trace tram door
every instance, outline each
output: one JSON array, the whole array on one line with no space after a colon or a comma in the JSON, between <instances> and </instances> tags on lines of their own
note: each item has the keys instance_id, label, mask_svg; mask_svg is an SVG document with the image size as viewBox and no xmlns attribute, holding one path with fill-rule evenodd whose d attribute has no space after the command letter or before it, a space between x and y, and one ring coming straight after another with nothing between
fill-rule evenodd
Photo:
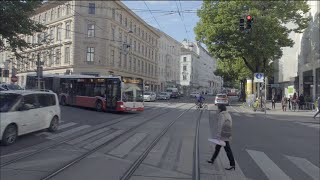
<instances>
[{"instance_id":1,"label":"tram door","mask_svg":"<svg viewBox=\"0 0 320 180\"><path fill-rule=\"evenodd\" d=\"M107 79L106 90L106 105L107 110L116 110L117 106L117 101L120 101L121 97L120 95L121 93L121 81L118 79Z\"/></svg>"}]
</instances>

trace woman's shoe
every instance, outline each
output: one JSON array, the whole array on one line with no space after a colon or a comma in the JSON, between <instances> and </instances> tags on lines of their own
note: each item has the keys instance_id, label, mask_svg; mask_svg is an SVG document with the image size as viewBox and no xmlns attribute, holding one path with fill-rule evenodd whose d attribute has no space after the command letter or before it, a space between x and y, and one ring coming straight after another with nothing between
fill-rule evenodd
<instances>
[{"instance_id":1,"label":"woman's shoe","mask_svg":"<svg viewBox=\"0 0 320 180\"><path fill-rule=\"evenodd\" d=\"M211 160L206 161L211 164L213 164L215 162Z\"/></svg>"},{"instance_id":2,"label":"woman's shoe","mask_svg":"<svg viewBox=\"0 0 320 180\"><path fill-rule=\"evenodd\" d=\"M225 168L225 170L235 170L235 166L232 166L228 168Z\"/></svg>"}]
</instances>

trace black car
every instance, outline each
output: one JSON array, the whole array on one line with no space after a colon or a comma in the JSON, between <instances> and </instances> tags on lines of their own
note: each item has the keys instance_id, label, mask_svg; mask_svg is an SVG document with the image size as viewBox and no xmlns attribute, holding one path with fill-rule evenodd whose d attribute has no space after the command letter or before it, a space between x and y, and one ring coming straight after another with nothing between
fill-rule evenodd
<instances>
[{"instance_id":1,"label":"black car","mask_svg":"<svg viewBox=\"0 0 320 180\"><path fill-rule=\"evenodd\" d=\"M174 98L179 98L180 96L178 92L172 92L171 96L169 97Z\"/></svg>"},{"instance_id":2,"label":"black car","mask_svg":"<svg viewBox=\"0 0 320 180\"><path fill-rule=\"evenodd\" d=\"M1 85L0 83L0 91L15 90L23 90L19 85L11 84L2 83Z\"/></svg>"}]
</instances>

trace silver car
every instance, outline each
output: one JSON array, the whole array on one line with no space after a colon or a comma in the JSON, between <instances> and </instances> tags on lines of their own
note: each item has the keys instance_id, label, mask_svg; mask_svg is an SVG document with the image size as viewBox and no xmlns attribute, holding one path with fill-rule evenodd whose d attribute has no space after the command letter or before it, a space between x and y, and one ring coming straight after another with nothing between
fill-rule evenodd
<instances>
[{"instance_id":1,"label":"silver car","mask_svg":"<svg viewBox=\"0 0 320 180\"><path fill-rule=\"evenodd\" d=\"M158 94L157 99L162 100L166 100L170 99L170 94L167 92L162 92Z\"/></svg>"}]
</instances>

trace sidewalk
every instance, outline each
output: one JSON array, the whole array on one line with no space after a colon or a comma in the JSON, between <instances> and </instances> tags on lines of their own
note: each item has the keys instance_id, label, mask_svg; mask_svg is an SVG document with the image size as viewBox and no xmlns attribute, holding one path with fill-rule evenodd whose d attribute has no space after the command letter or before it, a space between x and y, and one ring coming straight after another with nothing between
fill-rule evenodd
<instances>
[{"instance_id":1,"label":"sidewalk","mask_svg":"<svg viewBox=\"0 0 320 180\"><path fill-rule=\"evenodd\" d=\"M316 113L315 109L314 111L310 110L300 110L292 111L294 110L289 110L287 106L287 111L285 112L282 111L281 103L276 103L275 105L275 109L270 109L272 108L272 104L268 102L266 106L267 107L267 111L266 114L273 115L291 115L306 116L311 117ZM259 114L264 114L265 112L260 111L256 111L254 112L252 107L250 107L245 104L239 107L245 111L245 112Z\"/></svg>"}]
</instances>

